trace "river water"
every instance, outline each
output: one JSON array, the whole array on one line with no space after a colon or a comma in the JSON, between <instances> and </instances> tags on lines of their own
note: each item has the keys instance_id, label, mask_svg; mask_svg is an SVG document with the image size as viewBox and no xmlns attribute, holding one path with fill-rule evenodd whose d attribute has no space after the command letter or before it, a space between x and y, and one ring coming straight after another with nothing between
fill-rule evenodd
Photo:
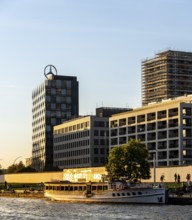
<instances>
[{"instance_id":1,"label":"river water","mask_svg":"<svg viewBox=\"0 0 192 220\"><path fill-rule=\"evenodd\" d=\"M70 220L114 220L112 219L119 220L133 219L144 220L162 220L166 219L175 220L185 220L192 219L192 206L186 205L187 206L171 205L146 205L114 204L92 204L70 203L62 203L49 201L42 199L13 198L4 198L0 197L0 220L35 220L59 220L63 219Z\"/></svg>"}]
</instances>

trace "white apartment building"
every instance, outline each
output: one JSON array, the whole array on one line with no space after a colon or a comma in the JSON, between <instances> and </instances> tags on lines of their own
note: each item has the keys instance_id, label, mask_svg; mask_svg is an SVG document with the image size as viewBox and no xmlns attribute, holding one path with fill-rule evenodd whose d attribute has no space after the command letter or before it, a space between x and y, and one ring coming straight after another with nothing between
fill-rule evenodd
<instances>
[{"instance_id":1,"label":"white apartment building","mask_svg":"<svg viewBox=\"0 0 192 220\"><path fill-rule=\"evenodd\" d=\"M189 95L167 100L157 103L151 103L146 106L134 109L134 110L118 114L113 115L109 120L109 127L110 125L109 134L109 142L110 148L121 145L126 143L132 139L138 139L145 143L149 151L149 160L152 166L154 158L157 166L168 166L175 165L192 164L192 95Z\"/></svg>"}]
</instances>

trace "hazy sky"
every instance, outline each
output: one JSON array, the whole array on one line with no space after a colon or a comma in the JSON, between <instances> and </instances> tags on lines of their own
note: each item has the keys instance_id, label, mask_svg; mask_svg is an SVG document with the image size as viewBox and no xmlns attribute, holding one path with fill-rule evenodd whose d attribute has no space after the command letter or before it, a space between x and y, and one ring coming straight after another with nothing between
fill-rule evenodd
<instances>
[{"instance_id":1,"label":"hazy sky","mask_svg":"<svg viewBox=\"0 0 192 220\"><path fill-rule=\"evenodd\" d=\"M79 94L80 114L94 114L96 107L104 106L109 107L141 107L141 61L149 57L153 57L157 52L169 49L192 51L192 0L186 0L26 0L0 0L0 97L1 101L0 114L0 163L4 168L12 164L18 156L22 156L17 162L31 156L32 116L32 101L31 96L33 91L44 79L43 70L46 65L51 64L56 67L59 75L66 75L77 76L79 83Z\"/></svg>"}]
</instances>

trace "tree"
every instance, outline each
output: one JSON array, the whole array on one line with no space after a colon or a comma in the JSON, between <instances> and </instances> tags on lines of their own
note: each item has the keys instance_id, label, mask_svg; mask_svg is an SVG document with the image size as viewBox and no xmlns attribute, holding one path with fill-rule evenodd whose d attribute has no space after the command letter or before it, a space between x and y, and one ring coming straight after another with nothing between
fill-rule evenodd
<instances>
[{"instance_id":1,"label":"tree","mask_svg":"<svg viewBox=\"0 0 192 220\"><path fill-rule=\"evenodd\" d=\"M125 177L130 181L135 181L143 179L149 179L150 177L150 166L148 160L147 162L148 156L148 151L145 145L146 144L144 144L137 140L132 140L127 143L127 144L112 148L109 153L109 156L108 163L106 166L110 179L120 178L121 177Z\"/></svg>"},{"instance_id":2,"label":"tree","mask_svg":"<svg viewBox=\"0 0 192 220\"><path fill-rule=\"evenodd\" d=\"M31 172L36 172L36 170L29 166L30 167L25 167L25 166L21 160L18 164L14 164L8 167L7 172L8 173L16 173Z\"/></svg>"}]
</instances>

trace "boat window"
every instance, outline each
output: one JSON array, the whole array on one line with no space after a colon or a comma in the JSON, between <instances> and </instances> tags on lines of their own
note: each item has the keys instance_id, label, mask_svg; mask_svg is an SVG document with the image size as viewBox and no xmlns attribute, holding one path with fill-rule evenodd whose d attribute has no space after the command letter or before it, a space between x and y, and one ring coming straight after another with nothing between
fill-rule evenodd
<instances>
[{"instance_id":1,"label":"boat window","mask_svg":"<svg viewBox=\"0 0 192 220\"><path fill-rule=\"evenodd\" d=\"M61 191L64 191L64 186L61 186Z\"/></svg>"},{"instance_id":2,"label":"boat window","mask_svg":"<svg viewBox=\"0 0 192 220\"><path fill-rule=\"evenodd\" d=\"M130 196L130 193L127 193L128 196Z\"/></svg>"},{"instance_id":3,"label":"boat window","mask_svg":"<svg viewBox=\"0 0 192 220\"><path fill-rule=\"evenodd\" d=\"M125 196L125 193L122 193L122 196Z\"/></svg>"},{"instance_id":4,"label":"boat window","mask_svg":"<svg viewBox=\"0 0 192 220\"><path fill-rule=\"evenodd\" d=\"M57 190L57 187L55 186L54 185L53 190Z\"/></svg>"},{"instance_id":5,"label":"boat window","mask_svg":"<svg viewBox=\"0 0 192 220\"><path fill-rule=\"evenodd\" d=\"M132 192L132 195L136 195L136 193L134 192Z\"/></svg>"},{"instance_id":6,"label":"boat window","mask_svg":"<svg viewBox=\"0 0 192 220\"><path fill-rule=\"evenodd\" d=\"M70 187L66 186L65 188L65 192L66 191L70 190L68 188Z\"/></svg>"},{"instance_id":7,"label":"boat window","mask_svg":"<svg viewBox=\"0 0 192 220\"><path fill-rule=\"evenodd\" d=\"M73 191L73 187L71 185L70 190L71 191Z\"/></svg>"},{"instance_id":8,"label":"boat window","mask_svg":"<svg viewBox=\"0 0 192 220\"><path fill-rule=\"evenodd\" d=\"M102 190L102 186L98 186L98 190Z\"/></svg>"},{"instance_id":9,"label":"boat window","mask_svg":"<svg viewBox=\"0 0 192 220\"><path fill-rule=\"evenodd\" d=\"M108 186L103 186L103 190L108 190Z\"/></svg>"},{"instance_id":10,"label":"boat window","mask_svg":"<svg viewBox=\"0 0 192 220\"><path fill-rule=\"evenodd\" d=\"M96 186L92 186L92 190L96 190Z\"/></svg>"},{"instance_id":11,"label":"boat window","mask_svg":"<svg viewBox=\"0 0 192 220\"><path fill-rule=\"evenodd\" d=\"M76 186L74 186L74 191L77 191L78 189L78 187Z\"/></svg>"},{"instance_id":12,"label":"boat window","mask_svg":"<svg viewBox=\"0 0 192 220\"><path fill-rule=\"evenodd\" d=\"M138 195L142 195L142 192L138 192Z\"/></svg>"},{"instance_id":13,"label":"boat window","mask_svg":"<svg viewBox=\"0 0 192 220\"><path fill-rule=\"evenodd\" d=\"M120 193L117 193L117 196L120 196Z\"/></svg>"},{"instance_id":14,"label":"boat window","mask_svg":"<svg viewBox=\"0 0 192 220\"><path fill-rule=\"evenodd\" d=\"M116 196L115 193L112 193L112 196L115 197Z\"/></svg>"}]
</instances>

